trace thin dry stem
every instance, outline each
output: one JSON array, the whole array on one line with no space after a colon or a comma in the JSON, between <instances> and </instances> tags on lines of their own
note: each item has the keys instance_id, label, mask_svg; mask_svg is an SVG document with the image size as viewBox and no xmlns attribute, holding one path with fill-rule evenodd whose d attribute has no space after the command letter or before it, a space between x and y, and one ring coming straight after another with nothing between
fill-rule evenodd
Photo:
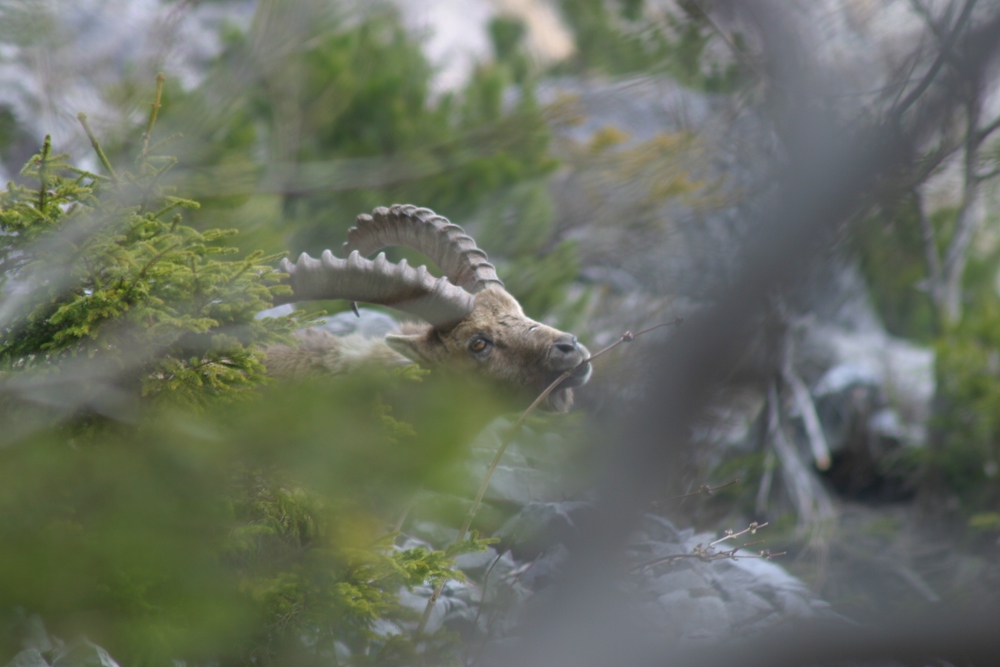
<instances>
[{"instance_id":1,"label":"thin dry stem","mask_svg":"<svg viewBox=\"0 0 1000 667\"><path fill-rule=\"evenodd\" d=\"M702 484L696 491L686 494L669 498L669 500L681 500L698 496L708 496L717 491L737 484L741 481L737 477L736 479L716 487L711 487L707 484Z\"/></svg>"},{"instance_id":2,"label":"thin dry stem","mask_svg":"<svg viewBox=\"0 0 1000 667\"><path fill-rule=\"evenodd\" d=\"M731 529L725 531L724 537L710 543L709 548L713 547L726 540L734 539L748 533L755 534L757 529L765 527L770 524L766 523L760 524L756 522L752 522L747 528L742 531L734 533Z\"/></svg>"},{"instance_id":3,"label":"thin dry stem","mask_svg":"<svg viewBox=\"0 0 1000 667\"><path fill-rule=\"evenodd\" d=\"M746 529L738 532L726 530L724 536L706 545L698 544L689 552L673 554L638 564L631 569L635 572L641 572L662 564L672 564L685 559L696 559L705 562L710 562L718 560L737 560L741 558L752 558L768 560L784 555L788 552L773 553L769 550L762 550L753 554L739 552L755 544L759 544L761 540L746 543L728 550L716 551L715 547L722 542L740 537L748 533L755 534L758 529L766 527L768 523L759 524L753 521Z\"/></svg>"}]
</instances>

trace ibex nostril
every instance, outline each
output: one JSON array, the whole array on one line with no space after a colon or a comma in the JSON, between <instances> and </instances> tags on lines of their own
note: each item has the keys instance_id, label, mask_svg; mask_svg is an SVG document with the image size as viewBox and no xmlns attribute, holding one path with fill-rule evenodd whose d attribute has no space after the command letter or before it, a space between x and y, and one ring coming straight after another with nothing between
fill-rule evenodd
<instances>
[{"instance_id":1,"label":"ibex nostril","mask_svg":"<svg viewBox=\"0 0 1000 667\"><path fill-rule=\"evenodd\" d=\"M554 344L555 349L564 354L571 354L579 350L576 336L568 334L560 335Z\"/></svg>"}]
</instances>

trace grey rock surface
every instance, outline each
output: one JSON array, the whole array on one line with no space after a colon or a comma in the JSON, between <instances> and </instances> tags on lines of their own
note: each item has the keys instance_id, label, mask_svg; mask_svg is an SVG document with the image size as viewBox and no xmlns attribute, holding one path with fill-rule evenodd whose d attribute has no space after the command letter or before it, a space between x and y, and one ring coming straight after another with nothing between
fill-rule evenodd
<instances>
[{"instance_id":1,"label":"grey rock surface","mask_svg":"<svg viewBox=\"0 0 1000 667\"><path fill-rule=\"evenodd\" d=\"M15 655L13 659L7 663L5 667L50 667L48 662L45 660L40 651L34 648L29 648Z\"/></svg>"},{"instance_id":2,"label":"grey rock surface","mask_svg":"<svg viewBox=\"0 0 1000 667\"><path fill-rule=\"evenodd\" d=\"M396 319L383 312L368 308L358 308L357 316L349 310L322 318L322 323L314 327L339 335L360 334L368 338L380 338L399 329L399 324Z\"/></svg>"},{"instance_id":3,"label":"grey rock surface","mask_svg":"<svg viewBox=\"0 0 1000 667\"><path fill-rule=\"evenodd\" d=\"M206 63L221 50L220 28L227 23L248 26L256 3L252 0L231 0L227 2L195 3L181 8L160 0L82 0L71 3L29 2L5 7L5 20L18 21L26 30L4 33L7 38L0 48L0 106L10 109L21 126L21 134L7 164L0 165L0 180L5 183L41 145L44 135L52 134L54 146L61 152L69 152L88 169L98 164L75 115L85 111L98 134L131 121L122 116L132 112L120 109L104 94L128 79L151 86L157 71L164 71L188 89L204 79Z\"/></svg>"},{"instance_id":4,"label":"grey rock surface","mask_svg":"<svg viewBox=\"0 0 1000 667\"><path fill-rule=\"evenodd\" d=\"M79 637L53 652L51 663L52 667L119 667L117 662L113 660L106 650L83 637Z\"/></svg>"},{"instance_id":5,"label":"grey rock surface","mask_svg":"<svg viewBox=\"0 0 1000 667\"><path fill-rule=\"evenodd\" d=\"M718 535L676 529L668 520L648 513L627 547L632 572L618 584L624 613L631 614L661 639L678 641L680 646L694 647L757 634L794 619L817 619L844 622L828 605L777 563L756 556L753 552L739 552L736 558L697 558ZM476 633L497 642L512 641L521 612L543 597L558 578L592 507L587 501L559 502L527 502L495 534L502 539L494 550L461 556L457 562L469 578L468 582L450 582L437 602L428 628L446 627L465 634ZM403 593L408 606L422 611L432 591L425 587ZM730 548L724 542L715 552Z\"/></svg>"},{"instance_id":6,"label":"grey rock surface","mask_svg":"<svg viewBox=\"0 0 1000 667\"><path fill-rule=\"evenodd\" d=\"M82 635L66 643L48 633L40 616L36 614L27 615L18 610L15 614L15 636L19 636L24 650L16 654L4 667L119 667L118 663L102 648Z\"/></svg>"},{"instance_id":7,"label":"grey rock surface","mask_svg":"<svg viewBox=\"0 0 1000 667\"><path fill-rule=\"evenodd\" d=\"M399 322L391 316L383 312L371 308L359 307L357 314L351 311L346 311L323 317L312 328L322 329L339 336L344 336L352 334L360 334L368 338L379 338L399 329ZM284 304L258 312L255 316L256 319L261 319L286 316L295 312L295 307L291 304Z\"/></svg>"}]
</instances>

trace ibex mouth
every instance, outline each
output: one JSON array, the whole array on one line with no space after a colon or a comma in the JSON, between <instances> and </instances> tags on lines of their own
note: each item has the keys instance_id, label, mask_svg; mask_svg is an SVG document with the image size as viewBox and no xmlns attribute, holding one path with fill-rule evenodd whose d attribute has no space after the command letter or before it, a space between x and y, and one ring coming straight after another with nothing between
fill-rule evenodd
<instances>
[{"instance_id":1,"label":"ibex mouth","mask_svg":"<svg viewBox=\"0 0 1000 667\"><path fill-rule=\"evenodd\" d=\"M589 362L583 365L578 367L567 379L562 382L560 386L568 388L582 386L588 382L592 373L592 366Z\"/></svg>"}]
</instances>

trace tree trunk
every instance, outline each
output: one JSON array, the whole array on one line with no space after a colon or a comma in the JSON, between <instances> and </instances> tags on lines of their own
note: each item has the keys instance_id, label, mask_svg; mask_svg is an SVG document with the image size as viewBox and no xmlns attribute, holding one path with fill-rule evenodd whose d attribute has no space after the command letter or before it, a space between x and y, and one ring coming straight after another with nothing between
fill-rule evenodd
<instances>
[{"instance_id":1,"label":"tree trunk","mask_svg":"<svg viewBox=\"0 0 1000 667\"><path fill-rule=\"evenodd\" d=\"M945 263L942 288L940 296L941 301L938 305L939 314L945 325L952 326L961 321L963 307L962 296L963 277L968 261L971 243L980 225L982 217L979 209L980 187L974 174L968 174L963 194L963 199L956 222L956 229Z\"/></svg>"},{"instance_id":2,"label":"tree trunk","mask_svg":"<svg viewBox=\"0 0 1000 667\"><path fill-rule=\"evenodd\" d=\"M956 220L954 232L946 250L942 268L941 283L932 290L939 318L946 328L957 324L961 321L963 307L962 298L963 275L967 265L972 241L981 224L982 218L980 208L981 180L977 172L979 160L979 150L982 138L978 128L981 111L981 100L978 90L973 90L967 103L966 112L966 135L964 151L963 187L962 198Z\"/></svg>"}]
</instances>

